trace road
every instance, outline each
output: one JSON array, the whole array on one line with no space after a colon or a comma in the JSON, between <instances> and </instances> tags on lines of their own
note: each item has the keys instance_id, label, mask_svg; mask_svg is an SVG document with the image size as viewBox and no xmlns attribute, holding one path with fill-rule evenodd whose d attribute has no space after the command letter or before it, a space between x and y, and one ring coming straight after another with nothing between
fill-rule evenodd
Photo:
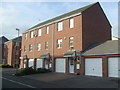
<instances>
[{"instance_id":1,"label":"road","mask_svg":"<svg viewBox=\"0 0 120 90\"><path fill-rule=\"evenodd\" d=\"M40 81L27 78L24 78L24 75L23 77L19 77L12 75L16 72L13 70L14 71L10 70L12 71L7 70L9 71L5 70L5 72L3 69L2 74L2 78L1 76L2 80L2 88L29 88L42 90L42 88L54 88L61 87L55 84L53 84L46 82Z\"/></svg>"}]
</instances>

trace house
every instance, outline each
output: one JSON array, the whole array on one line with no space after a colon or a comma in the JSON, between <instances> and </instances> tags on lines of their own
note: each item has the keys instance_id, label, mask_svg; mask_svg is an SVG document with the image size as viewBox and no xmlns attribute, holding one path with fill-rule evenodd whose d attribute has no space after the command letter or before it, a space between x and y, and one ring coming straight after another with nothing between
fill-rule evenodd
<instances>
[{"instance_id":1,"label":"house","mask_svg":"<svg viewBox=\"0 0 120 90\"><path fill-rule=\"evenodd\" d=\"M51 19L41 23L23 32L22 37L22 42L21 61L21 68L32 67L35 69L40 68L44 68L51 69L55 72L64 73L79 73L80 75L84 75L84 69L83 65L84 61L82 60L81 53L83 51L90 45L94 43L102 42L104 41L111 40L111 28L112 28L108 20L99 3L100 2L97 2L73 11L67 13Z\"/></svg>"},{"instance_id":2,"label":"house","mask_svg":"<svg viewBox=\"0 0 120 90\"><path fill-rule=\"evenodd\" d=\"M20 36L15 38L14 38L6 42L5 43L5 50L4 48L5 54L5 58L7 62L6 63L10 65L15 67L17 62L18 66L20 63L20 58L19 58L21 54L21 45L22 37Z\"/></svg>"},{"instance_id":3,"label":"house","mask_svg":"<svg viewBox=\"0 0 120 90\"><path fill-rule=\"evenodd\" d=\"M120 77L120 66L119 68L120 60L120 54L119 50L120 46L120 40L109 40L104 42L103 42L91 45L90 47L89 45L89 48L83 52L82 56L84 61L84 74L87 75L93 76L108 77Z\"/></svg>"},{"instance_id":4,"label":"house","mask_svg":"<svg viewBox=\"0 0 120 90\"><path fill-rule=\"evenodd\" d=\"M8 41L9 41L5 36L1 36L3 37L0 37L0 64L6 64L5 58L4 55L5 55L4 48L4 43Z\"/></svg>"}]
</instances>

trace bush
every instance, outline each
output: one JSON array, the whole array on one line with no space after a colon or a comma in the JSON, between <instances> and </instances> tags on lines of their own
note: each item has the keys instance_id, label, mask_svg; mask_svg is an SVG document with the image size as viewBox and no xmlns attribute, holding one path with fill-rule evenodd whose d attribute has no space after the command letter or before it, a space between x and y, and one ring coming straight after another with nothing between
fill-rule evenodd
<instances>
[{"instance_id":1,"label":"bush","mask_svg":"<svg viewBox=\"0 0 120 90\"><path fill-rule=\"evenodd\" d=\"M21 76L33 74L40 73L44 73L51 72L51 70L43 68L39 68L36 70L31 67L24 69L20 72L15 74L17 76Z\"/></svg>"},{"instance_id":2,"label":"bush","mask_svg":"<svg viewBox=\"0 0 120 90\"><path fill-rule=\"evenodd\" d=\"M5 68L12 68L14 67L7 64L0 64L0 67Z\"/></svg>"}]
</instances>

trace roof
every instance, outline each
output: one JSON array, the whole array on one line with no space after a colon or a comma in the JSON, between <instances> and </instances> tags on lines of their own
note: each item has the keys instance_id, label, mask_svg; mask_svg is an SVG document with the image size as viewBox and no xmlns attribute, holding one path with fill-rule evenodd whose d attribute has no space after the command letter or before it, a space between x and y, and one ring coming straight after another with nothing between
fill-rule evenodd
<instances>
[{"instance_id":1,"label":"roof","mask_svg":"<svg viewBox=\"0 0 120 90\"><path fill-rule=\"evenodd\" d=\"M37 27L40 26L50 23L63 18L76 14L81 12L81 13L95 4L99 3L97 2L98 3L94 3L86 6L73 11L67 13L56 17L43 22L38 24L31 28L25 31L28 31Z\"/></svg>"},{"instance_id":2,"label":"roof","mask_svg":"<svg viewBox=\"0 0 120 90\"><path fill-rule=\"evenodd\" d=\"M118 50L120 47L120 40L108 40L110 41L101 42L103 43L94 44L90 46L89 47L89 48L84 51L83 54L84 55L96 55L109 54L116 54L120 53Z\"/></svg>"},{"instance_id":3,"label":"roof","mask_svg":"<svg viewBox=\"0 0 120 90\"><path fill-rule=\"evenodd\" d=\"M3 37L0 37L0 44L4 43L8 41L9 41L5 36L1 36Z\"/></svg>"},{"instance_id":4,"label":"roof","mask_svg":"<svg viewBox=\"0 0 120 90\"><path fill-rule=\"evenodd\" d=\"M14 38L8 41L8 42L13 41L17 42L15 41L20 42L22 41L22 36L21 36Z\"/></svg>"}]
</instances>

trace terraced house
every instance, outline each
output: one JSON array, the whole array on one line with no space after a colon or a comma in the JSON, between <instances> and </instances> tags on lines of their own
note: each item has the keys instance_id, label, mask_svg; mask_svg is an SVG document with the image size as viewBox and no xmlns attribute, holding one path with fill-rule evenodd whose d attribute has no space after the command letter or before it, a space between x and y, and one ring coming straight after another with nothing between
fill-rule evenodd
<instances>
[{"instance_id":1,"label":"terraced house","mask_svg":"<svg viewBox=\"0 0 120 90\"><path fill-rule=\"evenodd\" d=\"M67 13L51 19L41 23L25 31L22 35L22 43L21 62L21 68L32 67L35 69L40 68L47 68L51 69L55 72L66 73L77 73L81 75L84 75L85 71L84 66L84 57L81 56L81 53L92 44L109 40L111 40L111 26L106 16L99 3L97 2L98 3L91 4L87 6L81 8Z\"/></svg>"}]
</instances>

